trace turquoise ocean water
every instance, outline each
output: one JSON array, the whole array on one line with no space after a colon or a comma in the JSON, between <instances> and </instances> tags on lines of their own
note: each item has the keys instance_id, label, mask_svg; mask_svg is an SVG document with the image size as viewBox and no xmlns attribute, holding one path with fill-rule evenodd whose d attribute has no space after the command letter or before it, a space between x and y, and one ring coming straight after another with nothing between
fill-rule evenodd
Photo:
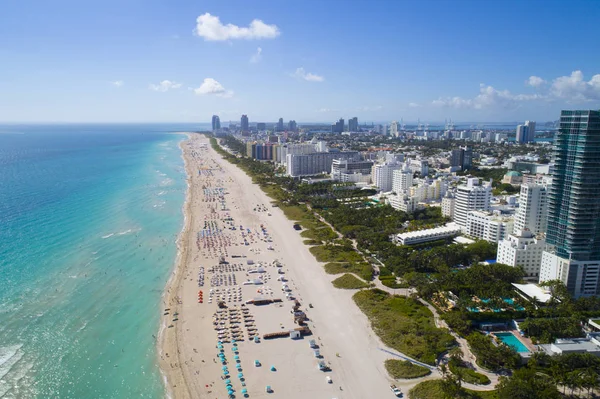
<instances>
[{"instance_id":1,"label":"turquoise ocean water","mask_svg":"<svg viewBox=\"0 0 600 399\"><path fill-rule=\"evenodd\" d=\"M182 207L186 189L185 176L179 143L185 137L167 132L195 129L199 126L133 125L116 125L20 126L0 126L0 398L159 398L164 396L164 387L157 364L155 337L158 333L162 292L174 265L177 237L183 225Z\"/></svg>"}]
</instances>

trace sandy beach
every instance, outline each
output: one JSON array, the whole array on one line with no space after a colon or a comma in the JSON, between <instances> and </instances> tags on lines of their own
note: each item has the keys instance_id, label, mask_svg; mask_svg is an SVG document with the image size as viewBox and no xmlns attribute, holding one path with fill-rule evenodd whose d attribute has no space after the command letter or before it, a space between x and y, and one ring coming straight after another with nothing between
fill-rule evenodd
<instances>
[{"instance_id":1,"label":"sandy beach","mask_svg":"<svg viewBox=\"0 0 600 399\"><path fill-rule=\"evenodd\" d=\"M299 233L285 216L244 172L221 158L211 147L208 139L197 133L181 143L188 177L188 191L185 209L185 226L179 241L179 257L163 298L163 316L159 341L160 364L171 398L227 398L231 391L239 399L247 393L249 398L378 398L393 397L388 384L395 383L405 390L416 383L400 384L388 378L383 361L390 356L371 329L366 318L351 299L353 291L335 289L331 283L332 278L312 256ZM264 334L275 333L287 334L303 327L294 320L295 299L299 305L296 310L307 315L306 325L313 334L294 339L287 337L264 339ZM321 361L330 371L318 370ZM268 303L257 305L250 302L255 300Z\"/></svg>"}]
</instances>

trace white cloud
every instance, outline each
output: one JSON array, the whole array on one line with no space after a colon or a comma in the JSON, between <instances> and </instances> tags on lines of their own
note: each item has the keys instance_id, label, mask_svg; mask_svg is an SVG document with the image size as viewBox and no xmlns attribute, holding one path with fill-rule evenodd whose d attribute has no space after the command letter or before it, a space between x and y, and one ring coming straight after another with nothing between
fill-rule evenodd
<instances>
[{"instance_id":1,"label":"white cloud","mask_svg":"<svg viewBox=\"0 0 600 399\"><path fill-rule=\"evenodd\" d=\"M224 98L229 98L233 96L233 91L227 90L222 86L219 82L212 78L205 78L202 84L197 88L192 90L198 95L213 95Z\"/></svg>"},{"instance_id":2,"label":"white cloud","mask_svg":"<svg viewBox=\"0 0 600 399\"><path fill-rule=\"evenodd\" d=\"M530 76L526 82L527 85L537 88L542 86L546 84L547 82L543 79L541 77L535 76Z\"/></svg>"},{"instance_id":3,"label":"white cloud","mask_svg":"<svg viewBox=\"0 0 600 399\"><path fill-rule=\"evenodd\" d=\"M538 94L522 94L514 95L507 90L498 90L491 86L480 83L480 94L471 99L467 99L457 96L453 97L441 98L432 102L432 105L453 108L464 108L481 109L491 107L498 107L506 109L515 108L519 102L536 100L545 98L545 96Z\"/></svg>"},{"instance_id":4,"label":"white cloud","mask_svg":"<svg viewBox=\"0 0 600 399\"><path fill-rule=\"evenodd\" d=\"M122 87L124 85L124 81L120 80L118 80L116 81L109 82L112 83L110 84L118 88Z\"/></svg>"},{"instance_id":5,"label":"white cloud","mask_svg":"<svg viewBox=\"0 0 600 399\"><path fill-rule=\"evenodd\" d=\"M365 112L368 111L378 111L383 109L383 106L379 105L375 105L377 106L369 106L357 107L356 110Z\"/></svg>"},{"instance_id":6,"label":"white cloud","mask_svg":"<svg viewBox=\"0 0 600 399\"><path fill-rule=\"evenodd\" d=\"M255 53L251 56L250 61L252 63L257 63L261 61L262 57L262 48L260 47L258 47Z\"/></svg>"},{"instance_id":7,"label":"white cloud","mask_svg":"<svg viewBox=\"0 0 600 399\"><path fill-rule=\"evenodd\" d=\"M289 76L291 76L295 78L313 82L322 82L325 80L323 76L317 75L312 73L306 72L304 68L302 67L301 67L296 69L294 73Z\"/></svg>"},{"instance_id":8,"label":"white cloud","mask_svg":"<svg viewBox=\"0 0 600 399\"><path fill-rule=\"evenodd\" d=\"M589 101L600 100L600 74L594 75L589 81L585 81L583 73L579 70L572 72L570 76L562 76L553 80L550 90L551 95L557 98L561 98L570 101Z\"/></svg>"},{"instance_id":9,"label":"white cloud","mask_svg":"<svg viewBox=\"0 0 600 399\"><path fill-rule=\"evenodd\" d=\"M171 89L179 89L182 85L183 84L172 81L167 80L163 80L158 84L150 84L149 87L150 90L161 92L165 92Z\"/></svg>"},{"instance_id":10,"label":"white cloud","mask_svg":"<svg viewBox=\"0 0 600 399\"><path fill-rule=\"evenodd\" d=\"M326 108L321 108L316 111L322 113L327 113L338 112L338 110Z\"/></svg>"},{"instance_id":11,"label":"white cloud","mask_svg":"<svg viewBox=\"0 0 600 399\"><path fill-rule=\"evenodd\" d=\"M194 34L202 38L206 41L223 41L235 39L244 39L248 40L257 39L269 39L274 38L280 35L279 28L275 25L267 25L262 20L254 19L248 27L241 27L231 24L223 25L218 17L214 16L209 13L206 13L197 17L196 26L194 30Z\"/></svg>"},{"instance_id":12,"label":"white cloud","mask_svg":"<svg viewBox=\"0 0 600 399\"><path fill-rule=\"evenodd\" d=\"M412 102L411 102L407 105L411 108L415 108L420 107L420 104Z\"/></svg>"}]
</instances>

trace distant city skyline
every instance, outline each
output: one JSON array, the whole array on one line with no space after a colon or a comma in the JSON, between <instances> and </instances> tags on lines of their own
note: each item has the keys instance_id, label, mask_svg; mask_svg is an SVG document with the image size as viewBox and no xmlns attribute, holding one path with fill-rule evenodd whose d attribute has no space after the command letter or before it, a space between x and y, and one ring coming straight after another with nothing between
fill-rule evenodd
<instances>
[{"instance_id":1,"label":"distant city skyline","mask_svg":"<svg viewBox=\"0 0 600 399\"><path fill-rule=\"evenodd\" d=\"M4 73L0 77L0 122L183 122L210 123L211 115L219 115L221 120L239 120L241 114L248 114L251 121L291 120L330 123L340 118L358 117L359 121L440 121L451 118L456 121L495 122L554 121L564 108L600 109L600 53L589 50L595 48L600 10L594 1L574 0L568 4L539 1L482 2L475 8L470 1L441 2L436 0L390 2L383 7L363 0L352 2L307 0L301 7L285 2L254 1L249 8L242 0L165 3L144 4L111 0L82 6L74 0L29 0L4 4L0 19L0 61ZM355 53L352 63L343 63L331 56L331 48ZM363 29L349 30L341 21L360 21ZM553 29L570 19L578 21L567 29ZM521 24L523 14L536 23ZM527 54L527 62L518 62Z\"/></svg>"}]
</instances>

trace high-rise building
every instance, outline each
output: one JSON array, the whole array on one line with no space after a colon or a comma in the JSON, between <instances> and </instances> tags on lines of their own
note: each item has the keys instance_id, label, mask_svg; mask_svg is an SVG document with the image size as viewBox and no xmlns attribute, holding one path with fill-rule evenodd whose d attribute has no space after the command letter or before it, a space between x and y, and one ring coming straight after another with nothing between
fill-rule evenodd
<instances>
[{"instance_id":1,"label":"high-rise building","mask_svg":"<svg viewBox=\"0 0 600 399\"><path fill-rule=\"evenodd\" d=\"M344 129L344 119L340 117L339 121L335 122L331 127L331 132L334 133L343 133Z\"/></svg>"},{"instance_id":2,"label":"high-rise building","mask_svg":"<svg viewBox=\"0 0 600 399\"><path fill-rule=\"evenodd\" d=\"M540 282L555 279L561 279L574 297L600 295L599 283L600 272L600 111L588 110L562 110L559 128L555 135L553 156L555 160L555 166L552 175L552 182L548 195L548 223L546 241L548 245L543 254L540 275Z\"/></svg>"},{"instance_id":3,"label":"high-rise building","mask_svg":"<svg viewBox=\"0 0 600 399\"><path fill-rule=\"evenodd\" d=\"M407 167L403 169L394 170L392 174L392 191L398 194L407 192L413 183L413 173L411 169Z\"/></svg>"},{"instance_id":4,"label":"high-rise building","mask_svg":"<svg viewBox=\"0 0 600 399\"><path fill-rule=\"evenodd\" d=\"M390 127L390 136L394 137L398 137L398 124L396 121L392 121Z\"/></svg>"},{"instance_id":5,"label":"high-rise building","mask_svg":"<svg viewBox=\"0 0 600 399\"><path fill-rule=\"evenodd\" d=\"M215 115L213 115L212 118L212 130L213 132L217 131L221 129L220 120L219 116Z\"/></svg>"},{"instance_id":6,"label":"high-rise building","mask_svg":"<svg viewBox=\"0 0 600 399\"><path fill-rule=\"evenodd\" d=\"M393 171L401 169L402 165L397 163L386 163L384 164L377 164L373 166L372 171L372 178L373 184L377 187L383 192L390 192L392 189L393 175Z\"/></svg>"},{"instance_id":7,"label":"high-rise building","mask_svg":"<svg viewBox=\"0 0 600 399\"><path fill-rule=\"evenodd\" d=\"M547 223L547 202L546 189L544 186L532 184L523 184L521 187L519 202L519 207L515 216L514 229L514 233L517 234L524 230L528 230L535 235L545 232Z\"/></svg>"},{"instance_id":8,"label":"high-rise building","mask_svg":"<svg viewBox=\"0 0 600 399\"><path fill-rule=\"evenodd\" d=\"M518 125L516 129L516 143L529 143L534 142L535 138L535 133L536 123L532 121L526 121L524 125Z\"/></svg>"},{"instance_id":9,"label":"high-rise building","mask_svg":"<svg viewBox=\"0 0 600 399\"><path fill-rule=\"evenodd\" d=\"M288 123L288 130L291 131L296 131L297 129L297 125L295 120L290 120Z\"/></svg>"},{"instance_id":10,"label":"high-rise building","mask_svg":"<svg viewBox=\"0 0 600 399\"><path fill-rule=\"evenodd\" d=\"M471 169L472 165L472 158L473 156L472 152L472 148L468 146L460 147L457 149L452 150L451 157L451 167L455 168L459 168L462 170L467 170Z\"/></svg>"},{"instance_id":11,"label":"high-rise building","mask_svg":"<svg viewBox=\"0 0 600 399\"><path fill-rule=\"evenodd\" d=\"M489 211L492 191L491 183L480 184L479 179L477 178L469 178L466 185L458 185L455 195L454 221L463 228L465 228L467 224L467 212L480 210Z\"/></svg>"},{"instance_id":12,"label":"high-rise building","mask_svg":"<svg viewBox=\"0 0 600 399\"><path fill-rule=\"evenodd\" d=\"M283 118L279 118L277 125L276 131L284 131L284 123Z\"/></svg>"},{"instance_id":13,"label":"high-rise building","mask_svg":"<svg viewBox=\"0 0 600 399\"><path fill-rule=\"evenodd\" d=\"M357 132L359 131L358 122L358 118L356 117L352 117L354 118L349 119L348 124L350 133L351 132Z\"/></svg>"},{"instance_id":14,"label":"high-rise building","mask_svg":"<svg viewBox=\"0 0 600 399\"><path fill-rule=\"evenodd\" d=\"M248 132L249 130L249 123L248 116L244 114L244 115L241 116L241 130L244 132Z\"/></svg>"},{"instance_id":15,"label":"high-rise building","mask_svg":"<svg viewBox=\"0 0 600 399\"><path fill-rule=\"evenodd\" d=\"M544 239L536 237L531 231L525 229L520 231L519 233L511 234L505 239L501 240L498 244L497 255L497 262L503 264L515 267L522 267L525 273L525 280L539 280L541 260L545 243Z\"/></svg>"},{"instance_id":16,"label":"high-rise building","mask_svg":"<svg viewBox=\"0 0 600 399\"><path fill-rule=\"evenodd\" d=\"M257 130L261 131L265 131L266 129L266 123L262 122L263 123L257 123Z\"/></svg>"}]
</instances>

